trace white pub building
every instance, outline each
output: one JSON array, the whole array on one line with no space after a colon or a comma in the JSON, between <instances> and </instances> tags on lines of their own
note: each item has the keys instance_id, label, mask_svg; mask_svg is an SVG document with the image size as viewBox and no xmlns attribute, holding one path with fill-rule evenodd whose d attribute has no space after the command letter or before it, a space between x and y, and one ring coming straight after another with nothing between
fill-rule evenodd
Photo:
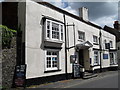
<instances>
[{"instance_id":1,"label":"white pub building","mask_svg":"<svg viewBox=\"0 0 120 90\"><path fill-rule=\"evenodd\" d=\"M116 37L103 29L103 28L90 22L88 16L88 9L84 7L80 8L79 10L80 15L78 16L74 15L51 4L46 2L37 2L30 0L27 2L19 2L18 5L18 22L24 32L23 42L25 42L25 64L27 65L26 74L26 78L28 81L28 83L32 80L43 83L47 81L51 81L62 80L67 78L71 78L75 75L73 75L74 70L73 69L73 65L76 64L80 65L84 68L85 72L92 72L98 70L109 69L110 67L114 67L118 66L116 54Z\"/></svg>"}]
</instances>

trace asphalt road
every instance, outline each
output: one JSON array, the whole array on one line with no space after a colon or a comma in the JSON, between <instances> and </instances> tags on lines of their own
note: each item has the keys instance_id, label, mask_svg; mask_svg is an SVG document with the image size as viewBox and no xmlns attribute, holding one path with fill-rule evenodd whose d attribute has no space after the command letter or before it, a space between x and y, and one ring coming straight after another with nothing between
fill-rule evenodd
<instances>
[{"instance_id":1,"label":"asphalt road","mask_svg":"<svg viewBox=\"0 0 120 90\"><path fill-rule=\"evenodd\" d=\"M116 72L114 73L109 75L109 74L105 76L103 76L93 79L86 81L76 84L75 84L68 86L62 88L118 88L118 73Z\"/></svg>"},{"instance_id":2,"label":"asphalt road","mask_svg":"<svg viewBox=\"0 0 120 90\"><path fill-rule=\"evenodd\" d=\"M35 86L27 87L30 88L118 88L118 71L109 71L107 72L103 72L98 74L98 76L93 78L87 79L73 79L60 81L51 83L44 84Z\"/></svg>"}]
</instances>

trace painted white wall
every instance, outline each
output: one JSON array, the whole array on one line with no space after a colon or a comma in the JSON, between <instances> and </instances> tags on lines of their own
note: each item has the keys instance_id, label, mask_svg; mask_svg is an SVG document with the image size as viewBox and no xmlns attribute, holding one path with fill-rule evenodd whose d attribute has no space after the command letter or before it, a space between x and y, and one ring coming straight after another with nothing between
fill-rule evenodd
<instances>
[{"instance_id":1,"label":"painted white wall","mask_svg":"<svg viewBox=\"0 0 120 90\"><path fill-rule=\"evenodd\" d=\"M27 80L29 78L34 78L38 77L49 76L54 75L61 74L65 73L65 43L62 44L62 48L59 53L60 55L59 59L60 61L60 67L61 71L58 72L44 73L45 69L45 50L42 49L44 40L43 26L42 21L43 15L51 17L62 22L64 22L63 14L59 12L47 7L37 3L33 1L28 1L30 2L26 2L26 18L25 25L22 21L22 17L20 18L21 20L21 22L20 23L26 26L25 30L26 36L25 34L26 48L26 61L27 67L26 76ZM92 61L91 65L93 65L94 55L93 48L95 48L99 49L99 45L94 45L93 42L93 35L97 35L99 39L99 29L84 23L78 20L66 15L66 24L75 24L75 44L78 44L82 42L78 40L78 31L82 31L85 32L85 41L88 41L93 44L93 47L89 49L89 53L90 52L88 56L90 56L91 59L92 57ZM75 54L75 50L76 49L72 48L67 51L68 56L67 57L67 63L68 73L72 73L72 64L70 61L70 55L74 55ZM68 44L67 46L69 47L74 46L74 37L73 27L71 26L68 27L69 35L69 40L67 37L67 41L69 41L69 46ZM102 30L103 37L102 35L102 39L103 41L106 37L107 40L115 40L115 37L107 32L103 31ZM108 67L109 65L109 60L104 60L102 63L103 67ZM19 11L21 12L20 16L21 16L23 10L24 12L25 8L21 7L24 5L19 4ZM88 64L89 60L86 60L86 66L90 66ZM115 50L115 46L113 47ZM106 53L108 53L107 50ZM114 44L115 45L115 41ZM87 59L89 59L88 57Z\"/></svg>"},{"instance_id":2,"label":"painted white wall","mask_svg":"<svg viewBox=\"0 0 120 90\"><path fill-rule=\"evenodd\" d=\"M103 49L101 57L102 61L102 68L107 67L111 66L110 65L110 61L109 50L105 49L105 39L107 44L108 43L111 41L113 42L113 48L110 49L116 49L116 37L114 35L107 32L103 30L101 30L102 36L102 42L101 46L102 44L102 49ZM103 54L108 54L108 59L103 59Z\"/></svg>"},{"instance_id":3,"label":"painted white wall","mask_svg":"<svg viewBox=\"0 0 120 90\"><path fill-rule=\"evenodd\" d=\"M41 49L42 45L43 35L43 30L42 19L43 15L47 16L52 17L63 22L63 15L60 13L44 6L34 2L35 1L31 1L26 3L26 58L27 70L26 74L27 73L26 77L27 79L30 78L46 76L61 74L65 73L65 58L64 54L65 50L64 48L64 44L63 42L62 49L59 54L60 54L59 60L60 58L61 71L57 72L48 73L44 73L45 67L45 50Z\"/></svg>"}]
</instances>

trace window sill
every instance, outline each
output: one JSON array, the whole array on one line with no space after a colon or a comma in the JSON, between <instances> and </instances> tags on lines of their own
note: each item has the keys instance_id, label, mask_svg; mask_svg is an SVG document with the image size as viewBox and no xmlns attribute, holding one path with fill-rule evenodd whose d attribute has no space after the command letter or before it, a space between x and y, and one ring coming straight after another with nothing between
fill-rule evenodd
<instances>
[{"instance_id":1,"label":"window sill","mask_svg":"<svg viewBox=\"0 0 120 90\"><path fill-rule=\"evenodd\" d=\"M94 65L89 67L92 67L101 66L98 64Z\"/></svg>"},{"instance_id":2,"label":"window sill","mask_svg":"<svg viewBox=\"0 0 120 90\"><path fill-rule=\"evenodd\" d=\"M111 63L113 64L109 64L112 65L119 65L115 63Z\"/></svg>"},{"instance_id":3,"label":"window sill","mask_svg":"<svg viewBox=\"0 0 120 90\"><path fill-rule=\"evenodd\" d=\"M59 70L54 70L44 71L44 73L56 72L61 71L61 69L57 69Z\"/></svg>"},{"instance_id":4,"label":"window sill","mask_svg":"<svg viewBox=\"0 0 120 90\"><path fill-rule=\"evenodd\" d=\"M92 43L95 45L100 45L97 43Z\"/></svg>"},{"instance_id":5,"label":"window sill","mask_svg":"<svg viewBox=\"0 0 120 90\"><path fill-rule=\"evenodd\" d=\"M65 42L63 41L50 39L45 39L45 41L50 42L57 43L61 44Z\"/></svg>"},{"instance_id":6,"label":"window sill","mask_svg":"<svg viewBox=\"0 0 120 90\"><path fill-rule=\"evenodd\" d=\"M86 41L82 39L78 39L78 41L82 41L80 42Z\"/></svg>"}]
</instances>

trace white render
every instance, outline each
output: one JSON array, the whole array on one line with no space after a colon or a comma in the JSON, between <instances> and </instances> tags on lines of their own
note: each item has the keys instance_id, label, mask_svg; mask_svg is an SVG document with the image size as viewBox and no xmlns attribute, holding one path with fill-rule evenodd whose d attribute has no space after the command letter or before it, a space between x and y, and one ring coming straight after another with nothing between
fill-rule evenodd
<instances>
[{"instance_id":1,"label":"white render","mask_svg":"<svg viewBox=\"0 0 120 90\"><path fill-rule=\"evenodd\" d=\"M19 4L19 8L20 7L18 11L20 12L26 10L26 14L25 24L22 21L24 20L20 20L21 25L25 25L25 43L26 58L25 63L27 64L26 77L27 79L31 78L35 78L39 77L55 75L60 74L64 74L65 72L65 32L63 35L63 42L57 42L53 40L47 41L45 41L45 32L42 18L45 16L48 16L53 18L59 21L64 22L63 13L61 13L48 7L44 6L33 1L25 2L26 6L25 8L21 8L24 6L20 6L23 4ZM66 24L74 24L75 26L75 45L82 43L82 41L78 39L78 31L81 31L85 33L85 41L89 41L93 46L88 49L83 49L84 59L84 66L86 70L90 70L99 69L100 67L101 66L97 66L92 68L89 66L94 66L94 53L93 48L100 49L99 47L99 43L98 45L94 45L93 42L93 35L97 36L99 39L100 35L99 34L101 30L102 36L102 49L104 49L104 40L105 38L108 43L111 40L113 43L113 48L111 49L116 49L116 42L115 44L116 39L115 36L101 29L94 27L72 17L67 15L65 15L66 20ZM62 49L56 51L59 51L59 69L62 71L56 72L44 73L45 69L45 55L46 49L43 49L43 48L45 44L48 45L52 46L55 45L55 47L61 45ZM68 73L72 73L72 64L70 61L70 56L75 54L77 55L76 62L79 62L78 57L78 52L76 52L75 48L70 48L72 49L67 50L67 69ZM68 26L68 28L69 32L67 32L69 37L68 38L67 36L67 47L71 47L74 46L74 35L73 26ZM103 60L102 55L101 56L102 64L102 68L110 67L110 58L107 59L109 60ZM109 51L107 50L106 50L101 53L105 53L109 55ZM21 18L21 15L18 17ZM87 42L88 46L90 45ZM91 59L91 64L90 61L90 57ZM100 54L98 57L100 58ZM99 62L100 64L100 59ZM68 43L69 42L69 45ZM54 44L55 43L57 44ZM69 40L68 39L69 38Z\"/></svg>"}]
</instances>

